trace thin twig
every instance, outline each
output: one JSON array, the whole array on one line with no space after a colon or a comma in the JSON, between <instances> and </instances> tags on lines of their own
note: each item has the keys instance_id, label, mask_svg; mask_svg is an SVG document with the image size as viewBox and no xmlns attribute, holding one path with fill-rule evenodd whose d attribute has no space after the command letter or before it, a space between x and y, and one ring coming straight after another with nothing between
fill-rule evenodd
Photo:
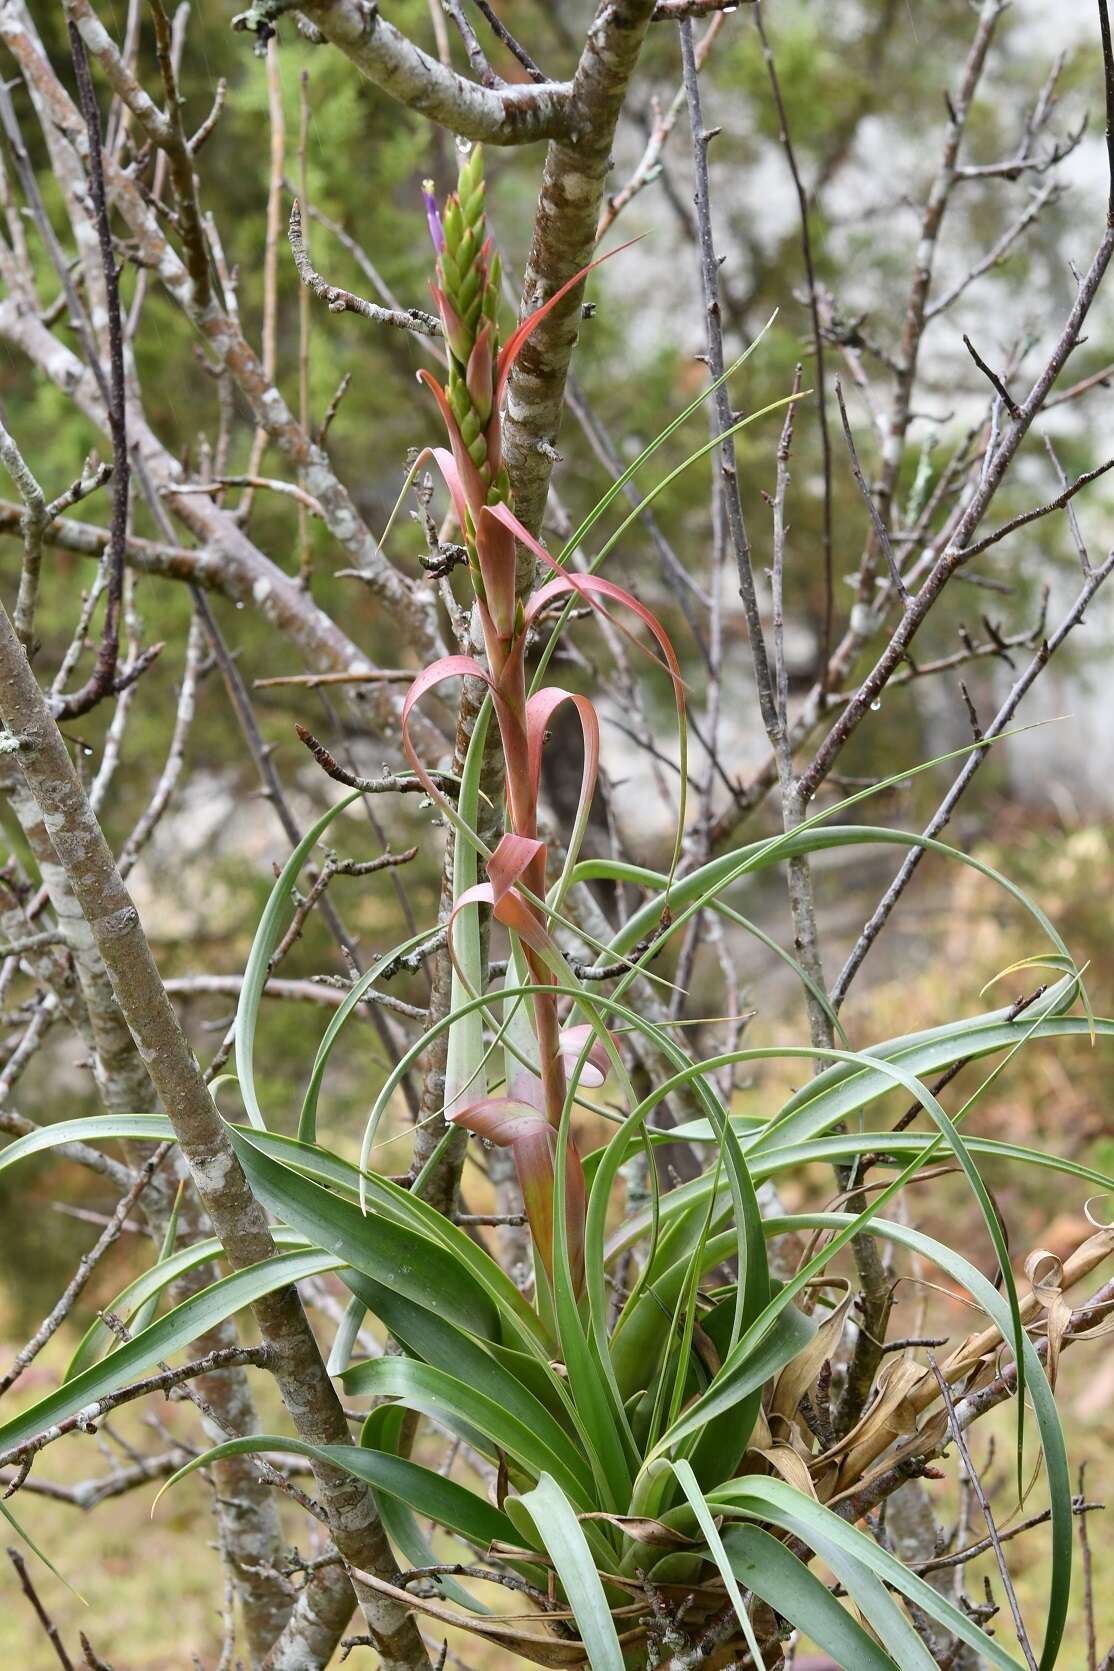
<instances>
[{"instance_id":1,"label":"thin twig","mask_svg":"<svg viewBox=\"0 0 1114 1671\"><path fill-rule=\"evenodd\" d=\"M536 83L544 83L549 79L497 15L488 0L473 0L477 8L483 16L498 39L503 43Z\"/></svg>"},{"instance_id":2,"label":"thin twig","mask_svg":"<svg viewBox=\"0 0 1114 1671\"><path fill-rule=\"evenodd\" d=\"M801 246L812 332L823 480L822 538L825 596L820 665L826 669L831 655L834 603L833 558L833 506L832 451L826 403L826 370L823 335L810 227L810 204L800 173L773 51L766 33L760 0L756 0L754 14L778 118L781 143L792 178L797 199Z\"/></svg>"},{"instance_id":3,"label":"thin twig","mask_svg":"<svg viewBox=\"0 0 1114 1671\"><path fill-rule=\"evenodd\" d=\"M63 1644L58 1630L39 1597L27 1570L26 1564L19 1550L9 1546L6 1550L18 1577L22 1589L37 1617L57 1657L65 1671L73 1671L73 1664Z\"/></svg>"},{"instance_id":4,"label":"thin twig","mask_svg":"<svg viewBox=\"0 0 1114 1671\"><path fill-rule=\"evenodd\" d=\"M988 1536L949 1554L939 1556L917 1564L914 1570L921 1576L934 1572L961 1567L984 1554L994 1546ZM1003 1544L1047 1522L1051 1517L1051 1509L1045 1509L1032 1515L1015 1525L999 1532L999 1542ZM1079 1495L1072 1502L1072 1511L1080 1519L1080 1531L1082 1536L1086 1514L1103 1510L1105 1505L1097 1502L1087 1503Z\"/></svg>"},{"instance_id":5,"label":"thin twig","mask_svg":"<svg viewBox=\"0 0 1114 1671\"><path fill-rule=\"evenodd\" d=\"M243 1365L264 1366L272 1362L272 1350L265 1346L218 1348L199 1359L172 1369L167 1369L102 1397L65 1420L0 1455L0 1468L19 1463L27 1456L35 1454L60 1438L72 1433L93 1431L97 1422L113 1409L156 1392L167 1392L192 1380L205 1377L217 1370ZM101 1314L107 1323L109 1314Z\"/></svg>"},{"instance_id":6,"label":"thin twig","mask_svg":"<svg viewBox=\"0 0 1114 1671\"><path fill-rule=\"evenodd\" d=\"M376 683L412 683L417 675L414 669L369 669L355 672L311 673L273 676L253 679L253 688L260 689L283 687L301 687L312 689L329 686Z\"/></svg>"},{"instance_id":7,"label":"thin twig","mask_svg":"<svg viewBox=\"0 0 1114 1671\"><path fill-rule=\"evenodd\" d=\"M277 367L278 262L285 160L285 120L277 34L273 33L266 43L269 135L269 171L263 261L263 314L261 330L261 356L264 379L269 386L274 386ZM267 432L257 419L246 473L249 477L258 475L267 444ZM246 526L254 499L254 491L249 487L239 501L236 516Z\"/></svg>"},{"instance_id":8,"label":"thin twig","mask_svg":"<svg viewBox=\"0 0 1114 1671\"><path fill-rule=\"evenodd\" d=\"M17 1354L10 1369L0 1379L0 1396L8 1390L54 1335L71 1311L101 1259L118 1238L131 1210L171 1148L170 1143L162 1143L146 1161L115 1209L108 1223L92 1249L82 1257L71 1280L55 1305L33 1336Z\"/></svg>"},{"instance_id":9,"label":"thin twig","mask_svg":"<svg viewBox=\"0 0 1114 1671\"><path fill-rule=\"evenodd\" d=\"M440 0L442 9L452 22L460 36L473 71L484 87L496 87L504 85L501 78L495 74L471 24L465 15L460 0Z\"/></svg>"},{"instance_id":10,"label":"thin twig","mask_svg":"<svg viewBox=\"0 0 1114 1671\"><path fill-rule=\"evenodd\" d=\"M56 716L63 721L85 715L113 691L117 669L129 501L130 469L127 433L123 327L121 317L118 274L108 212L101 147L100 116L90 74L84 41L73 21L68 22L68 32L80 102L88 139L88 174L104 279L109 359L108 423L112 441L113 461L110 539L106 557L108 572L105 617L96 661L89 679L78 691L60 700Z\"/></svg>"},{"instance_id":11,"label":"thin twig","mask_svg":"<svg viewBox=\"0 0 1114 1671\"><path fill-rule=\"evenodd\" d=\"M1051 637L1041 642L1028 665L1013 686L983 735L987 745L1006 729L1025 696L1053 655L1082 620L1094 595L1114 570L1113 550L1103 564L1088 576L1073 605ZM857 972L923 859L926 848L916 844L904 860L896 876L865 925L832 989L832 1002L837 1007L841 1004ZM924 838L931 839L948 823L955 808L989 751L988 747L974 750L968 757L949 790L923 831Z\"/></svg>"},{"instance_id":12,"label":"thin twig","mask_svg":"<svg viewBox=\"0 0 1114 1671\"><path fill-rule=\"evenodd\" d=\"M962 1429L957 1420L955 1406L950 1388L933 1354L929 1353L928 1360L939 1387L941 1397L945 1407L949 1428L958 1450L963 1465L981 1508L1013 1618L1018 1641L1031 1671L1038 1671L1038 1665L1026 1630L990 1503L980 1478L974 1466Z\"/></svg>"},{"instance_id":13,"label":"thin twig","mask_svg":"<svg viewBox=\"0 0 1114 1671\"><path fill-rule=\"evenodd\" d=\"M1081 1512L1078 1521L1078 1532L1083 1573L1083 1602L1084 1620L1087 1648L1087 1671L1096 1671L1098 1657L1094 1600L1093 1563L1085 1514ZM1078 1480L1078 1498L1085 1508L1085 1479L1086 1463L1080 1465Z\"/></svg>"},{"instance_id":14,"label":"thin twig","mask_svg":"<svg viewBox=\"0 0 1114 1671\"><path fill-rule=\"evenodd\" d=\"M94 1649L87 1634L82 1630L78 1635L82 1646L84 1663L88 1671L113 1671L112 1666L101 1658Z\"/></svg>"},{"instance_id":15,"label":"thin twig","mask_svg":"<svg viewBox=\"0 0 1114 1671\"><path fill-rule=\"evenodd\" d=\"M374 322L425 335L440 335L440 325L432 316L417 308L405 309L385 308L341 287L330 285L311 264L304 240L301 205L296 197L291 207L288 228L288 237L294 262L302 283L334 313L353 312Z\"/></svg>"},{"instance_id":16,"label":"thin twig","mask_svg":"<svg viewBox=\"0 0 1114 1671\"><path fill-rule=\"evenodd\" d=\"M685 19L679 25L685 92L689 112L696 180L694 199L699 233L700 268L708 353L708 369L713 379L721 379L725 368L719 289L719 262L715 247L711 216L708 148L712 135L705 130L691 20ZM751 549L740 502L735 446L731 439L724 439L719 446L719 469L724 513L736 560L739 588L748 630L759 704L764 724L771 741L777 737L778 727L776 705L752 566ZM713 397L713 434L721 434L732 426L733 416L730 398L722 380Z\"/></svg>"},{"instance_id":17,"label":"thin twig","mask_svg":"<svg viewBox=\"0 0 1114 1671\"><path fill-rule=\"evenodd\" d=\"M969 354L978 368L990 383L1003 402L1011 417L1015 419L1020 415L1020 409L1008 389L1004 381L982 357L974 346L968 335L964 334L962 340Z\"/></svg>"},{"instance_id":18,"label":"thin twig","mask_svg":"<svg viewBox=\"0 0 1114 1671\"><path fill-rule=\"evenodd\" d=\"M840 379L835 380L835 392L845 439L855 479L868 510L875 536L885 556L893 585L905 604L909 602L909 593L900 571L889 534L872 492L864 476L846 409Z\"/></svg>"},{"instance_id":19,"label":"thin twig","mask_svg":"<svg viewBox=\"0 0 1114 1671\"><path fill-rule=\"evenodd\" d=\"M33 653L35 642L34 623L38 597L44 531L51 520L42 488L23 458L15 441L0 422L0 459L16 487L24 506L20 521L24 547L17 599L13 615L13 625L20 640L29 654Z\"/></svg>"},{"instance_id":20,"label":"thin twig","mask_svg":"<svg viewBox=\"0 0 1114 1671\"><path fill-rule=\"evenodd\" d=\"M304 284L298 294L299 343L298 350L299 419L303 432L310 435L310 346L311 324L310 293ZM308 144L310 119L309 72L303 67L299 80L300 95L298 160L300 201L308 203ZM298 502L299 580L303 590L309 592L312 572L312 548L307 517L312 496L304 495ZM305 258L309 262L308 229L302 228L302 235Z\"/></svg>"},{"instance_id":21,"label":"thin twig","mask_svg":"<svg viewBox=\"0 0 1114 1671\"><path fill-rule=\"evenodd\" d=\"M352 773L342 767L329 750L303 724L295 723L295 730L300 740L331 779L351 788L358 789L367 794L394 793L428 793L424 783L414 775L385 772L378 778L365 778ZM434 785L444 793L452 794L460 787L454 778L443 773L433 772L428 774Z\"/></svg>"},{"instance_id":22,"label":"thin twig","mask_svg":"<svg viewBox=\"0 0 1114 1671\"><path fill-rule=\"evenodd\" d=\"M978 555L1007 537L1018 529L1068 506L1079 491L1114 468L1114 459L1109 459L1066 484L1056 497L1033 509L1018 515L963 550L962 557L965 562Z\"/></svg>"}]
</instances>

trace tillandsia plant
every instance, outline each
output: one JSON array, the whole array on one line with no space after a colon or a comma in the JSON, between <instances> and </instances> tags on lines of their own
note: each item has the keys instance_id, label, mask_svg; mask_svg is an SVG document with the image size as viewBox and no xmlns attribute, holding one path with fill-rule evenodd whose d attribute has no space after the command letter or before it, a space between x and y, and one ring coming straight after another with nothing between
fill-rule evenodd
<instances>
[{"instance_id":1,"label":"tillandsia plant","mask_svg":"<svg viewBox=\"0 0 1114 1671\"><path fill-rule=\"evenodd\" d=\"M600 731L595 707L587 697L552 685L526 693L526 649L535 624L556 601L573 593L598 606L603 598L631 609L650 628L668 664L683 725L683 685L671 641L653 614L628 592L603 578L565 573L515 516L501 438L501 400L517 353L545 314L585 275L580 272L500 344L498 321L502 264L487 235L482 149L476 146L461 165L457 190L439 212L429 181L425 187L426 212L436 255L435 297L448 350L448 377L444 387L425 369L418 376L437 398L452 449L429 449L445 480L464 539L487 665L463 656L450 656L427 668L413 684L402 709L403 743L431 795L454 816L411 744L408 720L415 701L440 681L471 673L490 687L505 766L507 831L487 861L488 880L458 893L449 927L451 945L458 913L482 902L491 905L496 920L511 931L530 979L533 1032L531 1058L515 1052L513 1019L507 1030L508 1061L504 1096L467 1095L468 1085L450 1088L446 1107L451 1120L512 1151L533 1238L549 1279L553 1274L554 1165L568 1086L566 1064L576 1064L582 1084L602 1084L609 1056L586 1023L562 1030L554 987L566 968L547 926L547 846L538 836L537 815L544 739L557 708L569 702L580 720L584 757L579 810L566 852L566 873L576 862L597 777ZM574 1141L564 1143L563 1210L575 1290L583 1289L584 1178ZM553 575L523 600L516 590L516 541L521 541ZM468 971L454 958L461 983L468 989ZM482 1069L468 1076L473 1091Z\"/></svg>"},{"instance_id":2,"label":"tillandsia plant","mask_svg":"<svg viewBox=\"0 0 1114 1671\"><path fill-rule=\"evenodd\" d=\"M604 541L588 574L565 568L625 483L701 403L697 400L648 447L554 558L517 521L501 457L499 406L508 368L538 314L499 344L496 261L485 234L481 157L473 151L442 217L429 205L450 371L437 393L451 447L435 451L463 536L486 660L459 654L419 674L406 698L403 739L417 776L451 823L458 865L449 937L456 973L449 1011L409 1047L376 1096L358 1165L318 1141L317 1110L331 1053L370 986L431 935L424 930L375 961L335 1010L312 1064L295 1135L265 1118L256 1083L256 1023L273 956L292 918L296 883L314 847L360 789L327 811L296 848L276 884L253 944L236 1016L237 1085L248 1119L228 1130L251 1186L276 1219L274 1257L220 1279L159 1317L156 1306L172 1282L222 1251L214 1240L174 1246L110 1304L132 1333L122 1344L101 1318L93 1320L60 1385L0 1428L0 1455L19 1457L45 1433L93 1419L133 1377L266 1292L313 1277L336 1275L352 1296L329 1357L349 1399L370 1400L357 1444L322 1446L274 1432L234 1439L195 1458L174 1477L243 1451L288 1452L345 1469L371 1486L400 1572L360 1581L432 1621L474 1634L512 1662L623 1667L780 1666L785 1636L796 1630L848 1671L930 1671L938 1636L1002 1670L1057 1663L1070 1599L1073 1497L1052 1382L1072 1314L1043 1266L1023 1298L978 1163L989 1155L1060 1172L1089 1192L1114 1190L1114 1180L1068 1159L967 1134L974 1108L995 1078L1030 1040L1110 1038L1114 1023L1075 1012L1082 978L1054 924L1005 876L940 842L838 818L923 767L908 768L779 834L721 854L696 868L657 870L579 854L600 751L597 715L586 696L541 682L570 603L629 610L649 629L674 691L685 773L683 685L670 638L645 606L596 572L628 523ZM764 870L826 849L882 844L924 845L998 884L1048 943L1034 960L1056 977L1033 1000L876 1043L869 1049L752 1045L700 1058L639 1002L657 955L702 911L754 933L732 896ZM1029 1479L1028 1408L1042 1451L1049 1513L1048 1595L1038 1658L1017 1611L1018 1652L893 1554L866 1517L906 1480L924 1475L978 1414L1015 1400L1019 1492ZM428 1166L405 1187L373 1169L378 1127L411 1063L448 1033L448 1120L513 1150L535 1247L535 1283L520 1289L474 1231L423 1199ZM829 1402L855 1297L836 1256L861 1236L913 1253L966 1292L988 1322L927 1364L911 1352L884 1357L861 1415L833 1425ZM998 1265L995 1281L949 1244L886 1214L887 1205L944 1159L966 1179ZM454 794L446 794L410 737L413 706L443 679L479 678L489 694ZM545 733L556 709L571 702L585 743L580 799L559 873L551 878L537 820ZM601 880L641 889L645 901L618 930L589 945L608 981L580 979L562 951L576 889ZM835 1164L871 1172L866 1191L827 1210L760 1214L756 1189L783 1174ZM743 1114L720 1094L722 1068L784 1057L813 1061L820 1071L772 1114ZM0 1153L0 1170L51 1144L174 1136L161 1115L109 1115L37 1129ZM492 851L479 838L480 763L493 714L505 764L506 830ZM687 1141L708 1159L695 1177L663 1191L654 1157L664 1141ZM947 1112L925 1079L997 1057L958 1111ZM506 979L493 981L480 954L479 911L489 908L510 942ZM415 1459L415 1418L426 1418L455 1439L448 1472ZM925 1116L882 1133L867 1123L897 1091ZM609 1141L582 1155L572 1125L584 1109L613 1123ZM516 540L539 560L549 577L522 598L514 587ZM1100 1229L1072 1258L1073 1282L1111 1254L1114 1233ZM796 1267L776 1278L766 1242L793 1233L806 1239ZM395 1344L392 1351L352 1361L368 1313ZM692 1118L665 1132L656 1117L667 1097L688 1104ZM647 1201L625 1192L626 1166L646 1156ZM633 1039L649 1068L636 1090L623 1052ZM508 1587L514 1604L499 1611L491 1585Z\"/></svg>"}]
</instances>

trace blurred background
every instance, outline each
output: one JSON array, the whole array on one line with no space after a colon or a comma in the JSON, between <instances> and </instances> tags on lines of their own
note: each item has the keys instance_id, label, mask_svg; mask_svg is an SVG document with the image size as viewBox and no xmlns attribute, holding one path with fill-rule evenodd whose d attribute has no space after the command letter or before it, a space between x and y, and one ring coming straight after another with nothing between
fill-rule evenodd
<instances>
[{"instance_id":1,"label":"blurred background","mask_svg":"<svg viewBox=\"0 0 1114 1671\"><path fill-rule=\"evenodd\" d=\"M921 201L944 139L946 103L974 27L968 0L770 0L766 15L802 176L819 193L811 224L818 276L847 332L892 353L899 332ZM1063 55L1053 131L1067 151L1054 170L965 184L952 201L941 246L937 293L960 283L1042 193L1028 230L927 331L908 468L931 471L986 406L962 333L997 364L1030 347L1038 364L1068 307L1106 216L1100 63L1092 8L1016 0L1002 24L968 133L969 159L1009 156L1058 56ZM948 838L1008 874L1055 920L1090 979L1096 1010L1111 1008L1110 906L1114 885L1114 593L1101 596L1018 718L1037 727L993 751ZM308 71L307 177L314 261L329 281L367 293L368 275L332 226L357 240L384 283L407 305L427 306L430 257L419 183L429 175L443 194L456 178L455 143L360 80L344 58L285 29L278 52L290 179L296 178L301 75ZM285 844L230 714L219 676L203 676L183 783L131 883L165 977L238 976ZM704 72L706 118L723 130L711 150L728 347L737 352L778 315L731 389L744 413L785 396L798 359L812 383L797 207L758 39L744 4L728 21ZM624 462L697 393L706 377L687 132L683 110L656 178L630 202L607 241L646 236L594 278L574 369L577 385ZM218 1554L208 1546L203 1486L191 1480L148 1521L153 1487L86 1514L69 1504L22 1494L21 1516L91 1606L50 1585L55 1617L100 1637L118 1671L215 1664ZM984 1006L982 984L1035 948L1025 915L974 874L929 859L859 979L844 1016L859 1045ZM435 410L415 381L423 342L313 306L310 405L320 418L346 372L353 380L328 434L330 454L373 530L385 525L414 449L438 439ZM205 204L219 224L249 337L258 335L269 172L267 71L221 0L198 0L190 14L181 74L188 128L202 121L224 76L228 101L204 154ZM0 1178L0 1358L10 1357L43 1316L96 1232L98 1180L47 1158ZM980 1134L1036 1142L1114 1172L1114 1104L1107 1052L1044 1042L1011 1067L980 1105ZM1045 588L1051 621L1079 584L1071 524L1056 515L1006 541L979 566L984 584L952 586L919 647L923 659L946 658L969 636L1039 634ZM133 597L145 640L169 645L138 691L104 822L121 842L151 797L172 727L191 605L176 582L143 577ZM969 720L954 674L892 688L842 758L835 794L969 742ZM135 347L149 415L171 450L195 460L215 436L217 395L180 313L153 290ZM821 469L816 422L803 415L796 431L786 585L790 695L805 692L818 670L824 606ZM365 773L398 756L320 689L255 689L256 715L300 823L337 794L295 740L294 721L352 746ZM40 480L59 491L101 442L61 394L6 345L0 359L2 415ZM1114 292L1100 299L1064 384L1097 378L1088 396L1053 408L1045 426L1069 477L1098 465L1109 454ZM615 694L604 702L604 757L627 855L654 864L669 853L672 807ZM986 1168L1017 1249L1068 1253L1088 1232L1082 1191L1034 1172ZM1065 1361L1062 1398L1091 1496L1114 1492L1114 1357L1098 1346ZM435 916L442 832L413 798L377 798L378 833L349 818L336 841L347 857L420 845L404 885L418 922ZM899 861L872 851L818 862L817 886L829 976L835 972ZM273 1005L261 1025L262 1100L280 1122L292 1113L328 1012L312 1003ZM766 756L735 585L725 574L723 764L742 779ZM542 160L541 146L487 153L490 223L512 274L525 262ZM636 170L654 121L681 84L675 30L653 29L614 155L616 189ZM60 1028L19 1085L18 1107L41 1122L95 1110L89 1066ZM370 1027L335 1056L322 1106L324 1140L353 1144L384 1068ZM343 577L324 528L312 523L314 597L384 666L399 655L365 590ZM749 939L738 947L742 993L762 1041L800 1036L801 995L783 965ZM608 570L667 618L698 702L703 671L651 540L634 525ZM508 0L498 10L552 76L570 75L589 7ZM758 574L768 564L778 414L741 432L739 469ZM691 469L654 507L663 532L692 574L708 570L710 471ZM337 881L337 898L367 957L401 939L407 923L390 875ZM93 569L87 558L48 551L41 609L42 667L56 667ZM247 682L300 671L291 649L252 611L214 600L213 608ZM845 621L867 516L838 438L834 470L836 627ZM610 480L581 428L567 416L554 483L574 523ZM864 817L919 828L951 779L946 767L886 792ZM284 246L279 256L278 379L293 401L297 380L299 283ZM290 502L262 493L253 509L252 536L285 569L298 567L297 525ZM994 512L994 525L1057 492L1044 449L1031 443ZM963 672L975 707L989 717L1029 652L1004 648ZM222 1041L235 998L218 993L182 997L182 1011L203 1061ZM86 1322L147 1258L141 1237L123 1237L85 1295ZM767 872L741 907L773 937L791 943L782 878ZM6 1600L7 1663L38 1668L53 1662L29 1615ZM1105 555L1114 538L1109 477L1076 501L1092 551ZM284 966L288 978L338 971L336 954L316 920ZM691 1013L722 1013L720 967L710 952L693 970ZM436 4L396 0L383 12L434 51ZM674 758L668 686L647 672L645 698L661 754ZM768 1112L793 1080L773 1068L737 1093L740 1109ZM706 439L699 413L659 453L644 489ZM90 776L103 758L107 712L69 728ZM969 1209L962 1187L946 1179L926 1202L925 1228ZM73 1337L44 1353L20 1386L29 1399L63 1369ZM606 671L602 641L587 623L575 633L585 678ZM18 536L0 535L0 573L10 607L19 570ZM62 7L43 0L35 20L66 63ZM871 405L843 370L852 420L867 448ZM404 516L391 551L417 566L422 532ZM246 410L236 412L231 468L245 468L253 430ZM88 1465L58 1445L39 1471L46 1482ZM933 1292L943 1331L966 1326L957 1295ZM1100 1642L1114 1636L1114 1595L1099 1593ZM779 827L772 806L752 815L746 840ZM100 9L114 35L126 27L123 0ZM797 1200L824 1199L823 1180L801 1178ZM401 975L391 991L420 1003L420 983ZM25 858L17 825L4 809L3 836ZM153 85L153 43L143 38L139 66ZM989 1001L1017 996L1028 977L1013 977ZM1020 1589L1041 1579L1019 1556ZM972 1257L992 1263L972 1226ZM382 1163L404 1169L403 1142Z\"/></svg>"}]
</instances>

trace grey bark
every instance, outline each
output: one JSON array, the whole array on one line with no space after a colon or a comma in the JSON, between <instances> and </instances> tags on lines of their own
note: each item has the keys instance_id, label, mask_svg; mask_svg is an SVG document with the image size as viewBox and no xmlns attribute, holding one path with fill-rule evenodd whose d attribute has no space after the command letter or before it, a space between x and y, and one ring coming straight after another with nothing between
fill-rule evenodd
<instances>
[{"instance_id":1,"label":"grey bark","mask_svg":"<svg viewBox=\"0 0 1114 1671\"><path fill-rule=\"evenodd\" d=\"M18 762L52 847L103 964L141 1062L170 1119L202 1203L234 1270L255 1265L275 1252L264 1211L252 1193L162 983L136 911L8 617L0 609L0 717L19 744ZM317 1445L349 1442L348 1426L295 1288L283 1289L258 1301L252 1309L264 1343L271 1349L270 1368L300 1437ZM316 1465L317 1484L337 1547L351 1565L389 1576L395 1566L368 1489L336 1468ZM357 1593L387 1671L410 1671L429 1663L412 1616L361 1584Z\"/></svg>"}]
</instances>

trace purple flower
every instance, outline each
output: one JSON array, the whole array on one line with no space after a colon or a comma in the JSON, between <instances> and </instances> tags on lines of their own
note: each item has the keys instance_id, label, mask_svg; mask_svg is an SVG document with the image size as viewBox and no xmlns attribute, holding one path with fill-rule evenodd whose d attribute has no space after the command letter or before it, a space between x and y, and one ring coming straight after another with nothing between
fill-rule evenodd
<instances>
[{"instance_id":1,"label":"purple flower","mask_svg":"<svg viewBox=\"0 0 1114 1671\"><path fill-rule=\"evenodd\" d=\"M434 195L434 182L427 178L422 185L422 192L430 234L436 252L440 254L445 246L444 232L440 215Z\"/></svg>"}]
</instances>

